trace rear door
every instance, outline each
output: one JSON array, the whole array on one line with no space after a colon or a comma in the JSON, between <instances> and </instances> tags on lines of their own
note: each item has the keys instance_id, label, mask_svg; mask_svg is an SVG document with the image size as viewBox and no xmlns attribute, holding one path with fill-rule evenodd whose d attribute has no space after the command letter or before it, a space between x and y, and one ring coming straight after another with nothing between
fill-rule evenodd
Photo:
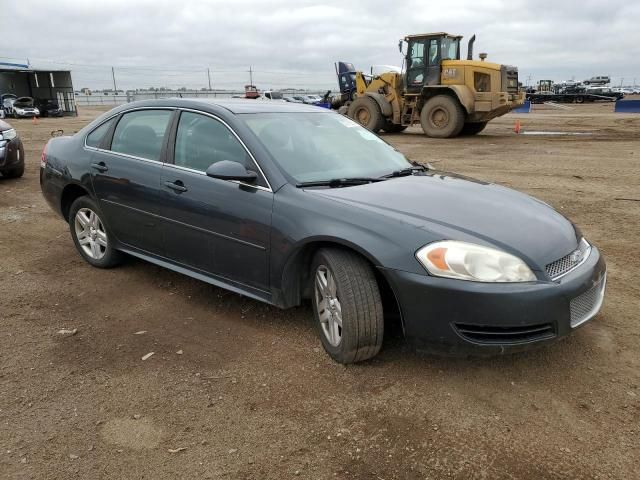
<instances>
[{"instance_id":1,"label":"rear door","mask_svg":"<svg viewBox=\"0 0 640 480\"><path fill-rule=\"evenodd\" d=\"M170 161L164 165L161 181L163 187L162 204L163 213L166 218L164 233L165 246L168 257L180 264L221 277L225 281L231 281L268 293L268 258L273 194L250 154L235 134L223 121L210 115L191 111L182 111L168 148ZM251 185L211 178L204 173L211 164L223 160L237 161L260 174L258 181Z\"/></svg>"},{"instance_id":2,"label":"rear door","mask_svg":"<svg viewBox=\"0 0 640 480\"><path fill-rule=\"evenodd\" d=\"M109 133L99 143L97 147L92 147L92 133L87 138L87 148L96 148L92 158L91 171L93 187L108 227L118 240L125 245L156 255L163 255L163 250L159 204L163 190L160 183L163 157L166 146L166 135L173 113L173 109L144 109L127 112L111 121L115 123L109 126Z\"/></svg>"}]
</instances>

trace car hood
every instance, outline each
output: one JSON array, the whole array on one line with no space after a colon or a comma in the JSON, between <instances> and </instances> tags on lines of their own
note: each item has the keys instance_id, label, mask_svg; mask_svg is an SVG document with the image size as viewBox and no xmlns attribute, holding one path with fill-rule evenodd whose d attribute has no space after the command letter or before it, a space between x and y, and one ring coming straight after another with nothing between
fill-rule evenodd
<instances>
[{"instance_id":1,"label":"car hood","mask_svg":"<svg viewBox=\"0 0 640 480\"><path fill-rule=\"evenodd\" d=\"M6 130L13 128L11 126L11 125L4 121L0 119L0 132Z\"/></svg>"},{"instance_id":2,"label":"car hood","mask_svg":"<svg viewBox=\"0 0 640 480\"><path fill-rule=\"evenodd\" d=\"M14 101L13 106L15 108L34 108L34 102L33 98L27 97L20 97Z\"/></svg>"},{"instance_id":3,"label":"car hood","mask_svg":"<svg viewBox=\"0 0 640 480\"><path fill-rule=\"evenodd\" d=\"M424 175L401 177L381 182L346 188L308 190L309 192L377 214L392 218L409 227L422 229L431 233L430 240L452 239L487 244L518 255L534 268L541 269L546 265L572 252L577 246L579 234L571 222L547 204L527 195L508 188L448 173L432 172Z\"/></svg>"}]
</instances>

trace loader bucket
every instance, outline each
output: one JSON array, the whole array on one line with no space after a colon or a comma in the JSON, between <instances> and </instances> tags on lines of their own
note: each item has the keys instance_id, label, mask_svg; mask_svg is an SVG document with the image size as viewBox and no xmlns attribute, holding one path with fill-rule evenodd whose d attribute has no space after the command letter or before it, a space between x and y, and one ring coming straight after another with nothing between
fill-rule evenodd
<instances>
[{"instance_id":1,"label":"loader bucket","mask_svg":"<svg viewBox=\"0 0 640 480\"><path fill-rule=\"evenodd\" d=\"M619 100L615 102L615 107L614 111L617 113L640 113L640 100Z\"/></svg>"}]
</instances>

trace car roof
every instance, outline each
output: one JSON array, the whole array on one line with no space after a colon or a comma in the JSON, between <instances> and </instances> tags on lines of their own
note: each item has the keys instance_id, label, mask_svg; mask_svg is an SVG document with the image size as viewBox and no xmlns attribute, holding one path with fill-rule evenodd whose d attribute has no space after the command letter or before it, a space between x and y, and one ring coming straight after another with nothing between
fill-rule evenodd
<instances>
[{"instance_id":1,"label":"car roof","mask_svg":"<svg viewBox=\"0 0 640 480\"><path fill-rule=\"evenodd\" d=\"M149 100L127 103L121 107L122 110L139 107L180 107L201 109L222 108L234 114L271 113L326 113L330 111L324 108L310 105L254 99L229 99L205 98L201 99L195 98L165 98L167 99Z\"/></svg>"}]
</instances>

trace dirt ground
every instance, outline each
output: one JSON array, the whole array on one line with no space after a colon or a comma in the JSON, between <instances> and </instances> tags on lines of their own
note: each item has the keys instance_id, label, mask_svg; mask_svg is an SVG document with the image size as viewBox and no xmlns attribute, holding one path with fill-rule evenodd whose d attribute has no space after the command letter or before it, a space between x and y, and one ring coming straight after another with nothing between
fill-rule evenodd
<instances>
[{"instance_id":1,"label":"dirt ground","mask_svg":"<svg viewBox=\"0 0 640 480\"><path fill-rule=\"evenodd\" d=\"M22 180L0 180L0 477L15 479L218 478L241 479L458 479L640 478L640 249L640 115L613 114L611 105L579 105L567 111L538 106L532 114L498 118L478 137L443 140L426 139L417 129L385 137L414 160L522 190L553 205L579 225L587 238L601 249L609 266L608 289L603 310L594 320L557 345L523 354L489 359L453 359L415 354L398 337L387 340L380 355L367 363L345 367L333 363L323 351L312 324L309 305L285 312L134 259L114 270L90 268L76 253L65 223L44 204L38 184L39 155L52 129L73 133L97 115L97 110L83 109L78 118L11 121L25 142L28 168ZM518 118L524 131L555 131L589 133L581 136L515 135L511 129ZM75 335L57 334L62 329L78 329Z\"/></svg>"}]
</instances>

